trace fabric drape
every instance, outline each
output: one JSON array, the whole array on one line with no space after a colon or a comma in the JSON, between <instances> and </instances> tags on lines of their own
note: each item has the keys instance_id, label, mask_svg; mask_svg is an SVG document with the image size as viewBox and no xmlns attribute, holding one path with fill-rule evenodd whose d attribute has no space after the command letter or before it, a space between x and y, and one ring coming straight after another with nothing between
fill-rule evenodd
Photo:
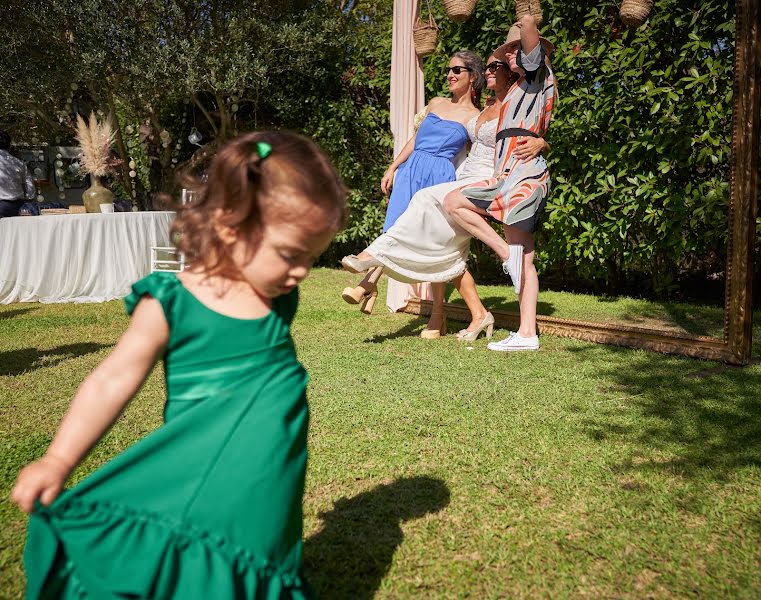
<instances>
[{"instance_id":1,"label":"fabric drape","mask_svg":"<svg viewBox=\"0 0 761 600\"><path fill-rule=\"evenodd\" d=\"M150 247L155 246L170 246L169 231L175 212L154 212L39 216L41 217L14 217L0 220L0 305L15 302L103 302L123 297L129 292L131 284L147 275L150 270Z\"/></svg>"},{"instance_id":2,"label":"fabric drape","mask_svg":"<svg viewBox=\"0 0 761 600\"><path fill-rule=\"evenodd\" d=\"M412 34L413 26L418 15L418 0L394 0L390 97L390 122L392 134L394 138L394 156L398 155L414 131L413 121L415 114L425 107L424 78L420 63L415 52ZM420 297L424 299L432 299L430 285L424 283L411 285L389 280L386 304L393 313L405 307L410 297Z\"/></svg>"}]
</instances>

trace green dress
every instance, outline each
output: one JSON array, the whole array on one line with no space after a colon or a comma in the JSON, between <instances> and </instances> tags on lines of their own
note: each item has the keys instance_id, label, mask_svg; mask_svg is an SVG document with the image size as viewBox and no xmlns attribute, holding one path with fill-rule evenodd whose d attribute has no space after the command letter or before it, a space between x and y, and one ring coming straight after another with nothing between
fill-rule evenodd
<instances>
[{"instance_id":1,"label":"green dress","mask_svg":"<svg viewBox=\"0 0 761 600\"><path fill-rule=\"evenodd\" d=\"M143 295L160 301L171 332L164 358L167 393L163 425L57 498L47 509L39 504L30 518L25 556L27 598L108 600L115 599L298 599L312 597L300 576L302 545L302 501L307 455L308 409L305 394L307 375L296 356L289 330L299 297L296 291L274 300L272 311L261 319L245 320L221 315L202 304L172 273L154 273L136 283L125 301L130 315Z\"/></svg>"}]
</instances>

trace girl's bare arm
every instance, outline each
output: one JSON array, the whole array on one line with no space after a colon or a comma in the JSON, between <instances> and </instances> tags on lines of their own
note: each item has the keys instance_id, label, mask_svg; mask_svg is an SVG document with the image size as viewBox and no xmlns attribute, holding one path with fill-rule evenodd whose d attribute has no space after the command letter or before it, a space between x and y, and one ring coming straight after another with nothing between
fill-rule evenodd
<instances>
[{"instance_id":1,"label":"girl's bare arm","mask_svg":"<svg viewBox=\"0 0 761 600\"><path fill-rule=\"evenodd\" d=\"M137 392L162 352L169 338L169 329L160 303L152 298L144 298L137 305L128 328L111 353L81 384L47 452L41 459L30 464L21 471L11 495L12 499L24 512L30 512L37 498L47 505L55 499L69 474L111 426Z\"/></svg>"}]
</instances>

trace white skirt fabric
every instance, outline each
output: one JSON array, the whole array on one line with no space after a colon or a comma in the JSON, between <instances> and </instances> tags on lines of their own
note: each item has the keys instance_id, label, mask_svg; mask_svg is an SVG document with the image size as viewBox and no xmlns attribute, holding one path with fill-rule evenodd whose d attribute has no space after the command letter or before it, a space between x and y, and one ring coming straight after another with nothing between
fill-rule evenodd
<instances>
[{"instance_id":1,"label":"white skirt fabric","mask_svg":"<svg viewBox=\"0 0 761 600\"><path fill-rule=\"evenodd\" d=\"M387 232L379 237L367 248L367 252L384 265L386 274L396 280L409 283L424 282L448 282L464 273L469 252L471 236L448 216L443 207L443 199L449 192L482 180L484 176L476 175L422 189L414 195L407 209Z\"/></svg>"}]
</instances>

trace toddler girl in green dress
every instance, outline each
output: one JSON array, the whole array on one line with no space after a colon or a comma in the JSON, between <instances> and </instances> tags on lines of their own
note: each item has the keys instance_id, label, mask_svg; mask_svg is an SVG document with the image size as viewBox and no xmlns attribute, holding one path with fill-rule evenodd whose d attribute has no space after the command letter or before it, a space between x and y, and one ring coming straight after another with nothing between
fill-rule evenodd
<instances>
[{"instance_id":1,"label":"toddler girl in green dress","mask_svg":"<svg viewBox=\"0 0 761 600\"><path fill-rule=\"evenodd\" d=\"M302 543L302 498L305 478L308 411L305 396L307 376L297 359L289 330L297 305L297 287L342 225L346 215L345 190L329 160L313 142L296 134L258 131L233 140L214 157L205 183L197 182L196 202L180 208L172 232L190 268L181 273L154 273L136 283L125 301L132 322L112 352L82 383L45 456L22 469L11 497L25 512L31 512L25 555L27 598L106 599L273 599L310 597L300 574ZM160 358L164 361L167 395L163 425L70 489L61 492L68 475L111 426Z\"/></svg>"}]
</instances>

